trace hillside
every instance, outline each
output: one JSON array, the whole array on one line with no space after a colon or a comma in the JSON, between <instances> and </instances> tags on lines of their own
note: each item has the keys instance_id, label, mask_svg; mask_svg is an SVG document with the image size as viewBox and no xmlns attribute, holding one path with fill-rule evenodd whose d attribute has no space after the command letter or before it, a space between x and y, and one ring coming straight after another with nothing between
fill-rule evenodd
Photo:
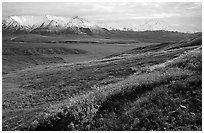
<instances>
[{"instance_id":1,"label":"hillside","mask_svg":"<svg viewBox=\"0 0 204 133\"><path fill-rule=\"evenodd\" d=\"M41 66L21 70L3 76L3 98L2 102L3 114L3 130L104 130L116 131L121 130L148 130L163 130L167 131L174 130L202 130L202 57L202 41L201 34L197 34L191 39L186 39L182 41L175 41L144 46L139 46L133 49L107 56L106 58L82 62L72 63L63 63Z\"/></svg>"}]
</instances>

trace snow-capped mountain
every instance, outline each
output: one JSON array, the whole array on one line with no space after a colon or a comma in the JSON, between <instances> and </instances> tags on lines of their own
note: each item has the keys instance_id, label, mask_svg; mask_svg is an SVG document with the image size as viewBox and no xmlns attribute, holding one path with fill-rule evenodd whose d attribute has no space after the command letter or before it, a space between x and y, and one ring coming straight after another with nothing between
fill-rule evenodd
<instances>
[{"instance_id":1,"label":"snow-capped mountain","mask_svg":"<svg viewBox=\"0 0 204 133\"><path fill-rule=\"evenodd\" d=\"M101 24L93 22L91 22L85 19L78 16L72 17L66 17L56 16L47 15L43 16L11 16L4 20L3 21L2 25L3 27L3 31L7 31L14 32L18 31L33 32L41 33L42 32L66 32L80 34L92 34L97 33L95 34L107 32L111 30L132 31L137 31L156 30L173 30L173 29L169 24L164 21L156 20L149 20L143 24L142 24L138 26L128 26L124 27L117 25L113 25Z\"/></svg>"},{"instance_id":2,"label":"snow-capped mountain","mask_svg":"<svg viewBox=\"0 0 204 133\"><path fill-rule=\"evenodd\" d=\"M167 23L166 21L157 19L150 19L148 20L143 23L139 25L131 24L123 26L119 25L109 25L109 26L104 24L100 26L104 27L109 30L113 30L128 31L154 31L158 30L171 31L176 31L174 27Z\"/></svg>"},{"instance_id":3,"label":"snow-capped mountain","mask_svg":"<svg viewBox=\"0 0 204 133\"><path fill-rule=\"evenodd\" d=\"M102 27L93 22L90 22L80 17L76 16L71 18L58 16L44 15L46 16L11 16L4 20L3 21L3 31L7 30L10 31L18 31L37 32L55 32L64 31L68 30L74 32L74 33L85 34L87 30L93 31L93 32L98 30L102 32L104 27Z\"/></svg>"},{"instance_id":4,"label":"snow-capped mountain","mask_svg":"<svg viewBox=\"0 0 204 133\"><path fill-rule=\"evenodd\" d=\"M143 31L150 30L148 31L161 30L170 31L174 31L174 28L171 26L166 22L162 20L152 19L149 20L145 22L146 23L140 25L134 28L136 29L133 29L139 31Z\"/></svg>"},{"instance_id":5,"label":"snow-capped mountain","mask_svg":"<svg viewBox=\"0 0 204 133\"><path fill-rule=\"evenodd\" d=\"M91 28L98 27L95 23L91 22L88 21L78 16L73 17L68 23L68 26L71 27L76 27Z\"/></svg>"}]
</instances>

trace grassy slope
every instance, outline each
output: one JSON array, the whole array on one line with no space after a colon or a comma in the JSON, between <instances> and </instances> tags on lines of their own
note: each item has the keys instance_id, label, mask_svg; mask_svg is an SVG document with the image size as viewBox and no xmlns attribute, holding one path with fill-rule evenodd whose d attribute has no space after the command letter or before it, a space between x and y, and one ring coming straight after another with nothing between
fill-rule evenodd
<instances>
[{"instance_id":1,"label":"grassy slope","mask_svg":"<svg viewBox=\"0 0 204 133\"><path fill-rule=\"evenodd\" d=\"M2 57L3 65L3 74L22 69L29 67L33 67L33 66L46 64L57 63L64 63L65 61L64 59L56 55L75 55L84 54L88 52L83 50L77 49L73 49L61 47L20 47L15 45L13 46L7 46L5 43L2 50L3 51L2 53L3 59Z\"/></svg>"},{"instance_id":2,"label":"grassy slope","mask_svg":"<svg viewBox=\"0 0 204 133\"><path fill-rule=\"evenodd\" d=\"M67 63L83 61L90 60L98 59L111 54L127 50L134 48L140 45L148 45L148 43L141 43L131 44L127 46L122 45L122 44L118 46L113 44L111 45L103 44L81 43L57 43L25 42L21 42L21 43L13 41L9 41L9 39L5 37L2 39L4 39L2 48L3 64L3 72L4 74L12 72L17 70L21 70L30 67L34 67L40 65L46 65L57 63ZM37 37L41 36L39 35L36 37L31 35L31 38L30 36L26 36L26 37L29 41L30 37L32 42L32 39L41 40ZM63 37L60 39L70 39L66 37L63 38ZM51 37L47 36L45 37L49 37L50 40L52 38ZM56 40L57 38L58 37L52 39Z\"/></svg>"},{"instance_id":3,"label":"grassy slope","mask_svg":"<svg viewBox=\"0 0 204 133\"><path fill-rule=\"evenodd\" d=\"M70 35L72 34L66 35L48 35L30 34L14 34L12 35L3 35L3 41L23 42L40 43L76 43L97 43L101 44L105 43L109 44L118 43L137 43L137 39L134 38L130 39L129 38L127 39L118 37L116 38L100 36L96 36L78 35Z\"/></svg>"},{"instance_id":4,"label":"grassy slope","mask_svg":"<svg viewBox=\"0 0 204 133\"><path fill-rule=\"evenodd\" d=\"M7 93L3 93L3 130L14 130L18 129L25 130L201 130L201 78L201 49L197 49L189 54L180 55L185 52L193 50L201 45L201 40L197 43L192 43L185 47L179 49L166 47L162 48L158 47L154 49L147 47L146 52L140 53L135 52L127 53L123 53L110 59L105 59L94 62L70 65L59 65L39 68L35 70L29 69L16 74L19 77L17 82L20 86L18 86L22 93L19 100L14 99L18 94L12 94L12 99ZM9 88L8 84L4 84L10 79L17 80L13 75L7 75L3 85L3 89ZM195 99L198 105L194 108ZM188 93L183 93L186 89ZM32 115L34 111L37 115ZM30 75L27 72L34 73ZM172 113L173 117L168 114ZM183 45L187 44L184 41ZM192 97L194 94L196 98Z\"/></svg>"}]
</instances>

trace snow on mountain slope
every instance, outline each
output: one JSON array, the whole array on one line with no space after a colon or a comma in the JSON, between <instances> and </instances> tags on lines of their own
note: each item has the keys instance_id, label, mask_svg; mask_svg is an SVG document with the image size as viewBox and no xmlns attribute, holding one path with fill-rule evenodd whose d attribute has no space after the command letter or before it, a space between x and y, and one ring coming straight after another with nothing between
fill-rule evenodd
<instances>
[{"instance_id":1,"label":"snow on mountain slope","mask_svg":"<svg viewBox=\"0 0 204 133\"><path fill-rule=\"evenodd\" d=\"M97 23L90 22L82 18L77 16L72 18L57 16L46 15L44 16L11 16L7 18L7 19L3 21L3 28L6 29L13 29L12 31L17 29L20 30L24 30L30 32L35 31L39 31L37 32L43 31L50 32L55 31L70 30L76 33L84 34L80 31L80 28L89 28L91 30L100 30L103 28L96 24ZM78 30L79 31L74 31L74 30ZM83 29L84 32L85 29ZM16 28L19 27L21 28Z\"/></svg>"},{"instance_id":2,"label":"snow on mountain slope","mask_svg":"<svg viewBox=\"0 0 204 133\"><path fill-rule=\"evenodd\" d=\"M10 18L6 20L1 21L3 22L2 29L3 33L5 31L13 32L26 29L28 28L21 25L17 22L11 18Z\"/></svg>"},{"instance_id":3,"label":"snow on mountain slope","mask_svg":"<svg viewBox=\"0 0 204 133\"><path fill-rule=\"evenodd\" d=\"M66 28L63 23L58 22L54 20L50 20L52 21L48 24L44 26L46 27L43 28L48 29L52 31L55 30L55 31L59 30L66 29Z\"/></svg>"},{"instance_id":4,"label":"snow on mountain slope","mask_svg":"<svg viewBox=\"0 0 204 133\"><path fill-rule=\"evenodd\" d=\"M173 29L168 23L164 21L151 19L146 22L145 23L138 26L125 26L125 27L117 25L111 25L101 24L93 22L90 22L78 16L72 17L65 17L57 16L45 15L43 16L11 16L4 20L3 21L3 31L7 30L11 31L20 30L30 32L35 32L37 31L38 33L42 31L45 32L49 32L66 31L73 32L79 34L91 34L91 32L96 33L106 32L108 30L112 30L131 31L136 31L157 30L167 30L172 31Z\"/></svg>"},{"instance_id":5,"label":"snow on mountain slope","mask_svg":"<svg viewBox=\"0 0 204 133\"><path fill-rule=\"evenodd\" d=\"M53 20L57 22L62 22L66 23L72 20L70 19L72 18L58 16L45 15L46 18L51 21Z\"/></svg>"},{"instance_id":6,"label":"snow on mountain slope","mask_svg":"<svg viewBox=\"0 0 204 133\"><path fill-rule=\"evenodd\" d=\"M74 16L70 22L69 20L68 26L73 27L78 27L89 28L93 28L98 26L96 24L92 22L88 22L88 21L80 17L76 16L75 17Z\"/></svg>"},{"instance_id":7,"label":"snow on mountain slope","mask_svg":"<svg viewBox=\"0 0 204 133\"><path fill-rule=\"evenodd\" d=\"M149 30L151 31L156 30L160 30L173 31L174 30L172 26L171 26L166 22L162 20L151 19L147 21L143 24L142 24L135 28L135 30L140 31L144 31Z\"/></svg>"},{"instance_id":8,"label":"snow on mountain slope","mask_svg":"<svg viewBox=\"0 0 204 133\"><path fill-rule=\"evenodd\" d=\"M116 30L116 28L114 27L110 27L112 26L102 23L98 24L99 27L102 27L108 30Z\"/></svg>"},{"instance_id":9,"label":"snow on mountain slope","mask_svg":"<svg viewBox=\"0 0 204 133\"><path fill-rule=\"evenodd\" d=\"M11 18L20 25L24 27L23 28L27 30L31 30L38 27L43 23L41 22L45 22L46 20L47 19L43 16L13 16L9 17Z\"/></svg>"},{"instance_id":10,"label":"snow on mountain slope","mask_svg":"<svg viewBox=\"0 0 204 133\"><path fill-rule=\"evenodd\" d=\"M134 24L130 24L127 26L128 25L124 26L125 25L121 26L115 26L116 27L118 27L114 29L118 30L125 31L154 31L159 30L172 31L176 31L175 28L174 28L165 21L164 20L154 19L150 19L148 20L143 23L139 25ZM111 26L113 27L115 27L113 26Z\"/></svg>"}]
</instances>

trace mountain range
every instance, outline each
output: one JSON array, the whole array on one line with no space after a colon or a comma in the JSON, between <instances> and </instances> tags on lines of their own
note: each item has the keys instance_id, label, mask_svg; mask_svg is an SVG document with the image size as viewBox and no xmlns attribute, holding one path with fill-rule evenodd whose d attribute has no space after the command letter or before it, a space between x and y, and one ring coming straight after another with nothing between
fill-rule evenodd
<instances>
[{"instance_id":1,"label":"mountain range","mask_svg":"<svg viewBox=\"0 0 204 133\"><path fill-rule=\"evenodd\" d=\"M155 20L149 20L143 24L137 26L121 27L109 26L105 24L95 23L97 22L92 22L78 16L70 17L53 16L49 15L44 15L46 16L10 16L2 21L3 31L3 33L6 32L16 33L17 32L40 33L47 33L47 32L51 33L53 32L58 33L65 32L79 34L87 34L87 35L96 33L98 34L102 33L106 33L113 30L126 31L144 31L151 30L149 31L159 30L174 31L172 27L167 23L165 21Z\"/></svg>"}]
</instances>

